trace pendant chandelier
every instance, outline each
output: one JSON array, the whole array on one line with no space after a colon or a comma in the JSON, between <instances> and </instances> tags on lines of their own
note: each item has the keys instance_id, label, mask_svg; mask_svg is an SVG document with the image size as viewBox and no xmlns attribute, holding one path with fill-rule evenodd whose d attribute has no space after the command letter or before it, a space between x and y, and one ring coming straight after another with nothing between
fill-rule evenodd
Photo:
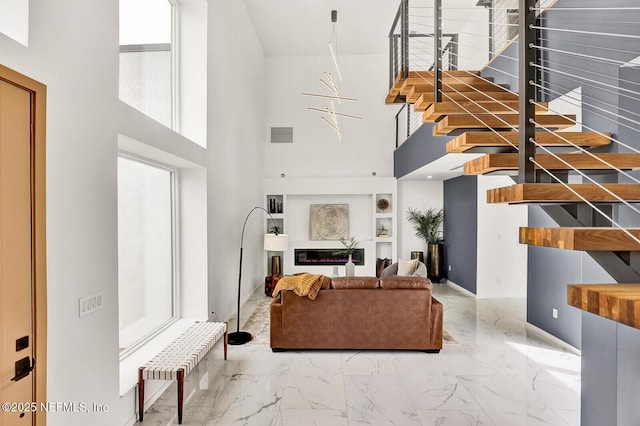
<instances>
[{"instance_id":1,"label":"pendant chandelier","mask_svg":"<svg viewBox=\"0 0 640 426\"><path fill-rule=\"evenodd\" d=\"M359 119L363 117L338 112L336 109L336 103L338 107L344 102L354 102L358 99L344 96L339 87L343 80L338 61L337 36L336 26L337 22L337 10L331 10L331 35L328 44L328 51L331 59L326 66L326 69L321 72L320 81L323 93L313 93L303 92L302 95L323 100L325 103L319 107L315 106L310 106L306 109L321 114L321 120L333 129L341 141L343 131L340 126L340 118Z\"/></svg>"}]
</instances>

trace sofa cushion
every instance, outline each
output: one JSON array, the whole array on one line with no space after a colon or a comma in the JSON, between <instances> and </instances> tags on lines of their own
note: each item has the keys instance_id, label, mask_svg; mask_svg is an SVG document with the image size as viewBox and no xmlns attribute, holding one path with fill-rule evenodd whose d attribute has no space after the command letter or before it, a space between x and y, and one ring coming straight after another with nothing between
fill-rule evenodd
<instances>
[{"instance_id":1,"label":"sofa cushion","mask_svg":"<svg viewBox=\"0 0 640 426\"><path fill-rule=\"evenodd\" d=\"M400 259L398 263L398 270L397 275L402 276L408 276L413 275L417 268L419 260L417 259L408 260L404 260Z\"/></svg>"},{"instance_id":2,"label":"sofa cushion","mask_svg":"<svg viewBox=\"0 0 640 426\"><path fill-rule=\"evenodd\" d=\"M398 268L398 264L397 262L392 264L384 269L383 270L381 274L381 277L386 276L393 276L397 275Z\"/></svg>"},{"instance_id":3,"label":"sofa cushion","mask_svg":"<svg viewBox=\"0 0 640 426\"><path fill-rule=\"evenodd\" d=\"M415 276L396 276L392 277L380 277L380 286L384 289L432 289L432 285L431 281L426 278Z\"/></svg>"},{"instance_id":4,"label":"sofa cushion","mask_svg":"<svg viewBox=\"0 0 640 426\"><path fill-rule=\"evenodd\" d=\"M378 278L374 277L336 277L331 279L331 286L334 290L349 289L374 289L378 288Z\"/></svg>"}]
</instances>

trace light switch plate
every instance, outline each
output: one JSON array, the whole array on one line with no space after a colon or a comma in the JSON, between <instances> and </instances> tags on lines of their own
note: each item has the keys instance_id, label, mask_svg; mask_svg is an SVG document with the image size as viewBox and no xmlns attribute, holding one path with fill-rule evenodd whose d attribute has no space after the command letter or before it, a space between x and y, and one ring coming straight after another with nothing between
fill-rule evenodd
<instances>
[{"instance_id":1,"label":"light switch plate","mask_svg":"<svg viewBox=\"0 0 640 426\"><path fill-rule=\"evenodd\" d=\"M104 297L102 292L83 297L78 299L79 317L82 317L89 314L94 312L102 308L104 303Z\"/></svg>"}]
</instances>

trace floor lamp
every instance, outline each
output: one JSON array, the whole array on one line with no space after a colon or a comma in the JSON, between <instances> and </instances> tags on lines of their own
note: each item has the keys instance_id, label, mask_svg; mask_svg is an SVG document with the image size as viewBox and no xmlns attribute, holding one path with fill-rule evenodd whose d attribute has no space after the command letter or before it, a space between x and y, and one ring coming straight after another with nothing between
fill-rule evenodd
<instances>
[{"instance_id":1,"label":"floor lamp","mask_svg":"<svg viewBox=\"0 0 640 426\"><path fill-rule=\"evenodd\" d=\"M252 339L252 335L248 332L240 331L240 313L241 291L242 264L243 258L243 242L245 229L248 219L255 210L261 210L268 214L273 224L274 233L264 234L264 251L286 251L288 248L288 236L285 234L280 234L273 216L264 208L256 206L248 213L243 225L241 239L239 267L238 289L237 312L237 331L228 334L228 344L233 345L241 345L247 343Z\"/></svg>"}]
</instances>

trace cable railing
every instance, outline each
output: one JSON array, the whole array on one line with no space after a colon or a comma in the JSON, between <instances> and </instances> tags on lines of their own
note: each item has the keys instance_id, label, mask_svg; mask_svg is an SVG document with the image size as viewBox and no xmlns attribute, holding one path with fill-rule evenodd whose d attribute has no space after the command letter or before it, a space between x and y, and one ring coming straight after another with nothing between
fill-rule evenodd
<instances>
[{"instance_id":1,"label":"cable railing","mask_svg":"<svg viewBox=\"0 0 640 426\"><path fill-rule=\"evenodd\" d=\"M406 140L417 130L422 126L422 112L415 111L413 105L409 103L404 103L395 116L396 126L396 148Z\"/></svg>"},{"instance_id":2,"label":"cable railing","mask_svg":"<svg viewBox=\"0 0 640 426\"><path fill-rule=\"evenodd\" d=\"M599 214L604 215L613 227L624 229L624 224L612 217L624 209L633 214L640 214L640 209L607 185L613 172L618 181L640 184L639 173L619 166L575 142L556 127L545 124L544 115L556 115L582 131L609 138L612 144L605 150L615 153L640 153L640 7L630 6L626 0L612 0L604 7L593 6L593 2L573 0L479 0L475 7L452 7L442 0L422 1L404 0L405 32L433 34L429 41L407 52L405 76L412 71L434 87L433 102L447 102L475 118L480 126L511 145L519 155L518 181L522 183L553 182L564 187ZM602 164L599 173L585 172L563 158L557 149L546 147L536 140L543 133L551 133L573 151ZM579 181L590 183L615 201L616 207L608 214L567 182L569 173ZM518 109L495 94L507 90L498 84L505 80L512 83L511 92L518 94ZM551 170L535 158L539 151L563 164L562 171ZM446 73L446 66L454 58L457 68L468 72ZM455 40L447 40L445 56L443 30L456 34ZM518 132L518 143L514 144L505 132ZM505 117L518 113L518 125ZM640 245L640 239L625 230L626 234ZM580 96L569 96L578 89ZM471 70L482 70L480 76Z\"/></svg>"}]
</instances>

